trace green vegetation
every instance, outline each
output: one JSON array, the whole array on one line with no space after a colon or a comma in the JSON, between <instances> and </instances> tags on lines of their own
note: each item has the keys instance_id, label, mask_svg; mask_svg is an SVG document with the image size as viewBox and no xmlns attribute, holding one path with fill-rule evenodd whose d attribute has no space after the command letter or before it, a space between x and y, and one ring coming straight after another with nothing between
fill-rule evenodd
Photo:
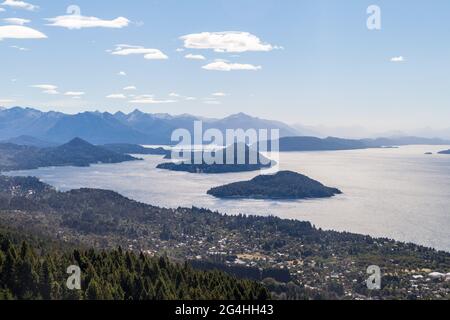
<instances>
[{"instance_id":1,"label":"green vegetation","mask_svg":"<svg viewBox=\"0 0 450 320\"><path fill-rule=\"evenodd\" d=\"M240 182L234 183L227 185L210 189L207 194L220 198L240 198L263 199L295 199L322 198L331 197L342 192L335 188L329 188L318 182L298 173L287 171L281 171L274 175L263 175L256 177L250 181Z\"/></svg>"},{"instance_id":2,"label":"green vegetation","mask_svg":"<svg viewBox=\"0 0 450 320\"><path fill-rule=\"evenodd\" d=\"M317 229L308 222L281 219L274 217L238 216L228 216L198 208L165 209L136 202L110 191L87 189L59 192L33 178L18 178L0 177L0 223L4 226L28 234L43 236L53 239L59 244L73 244L79 247L92 247L98 250L114 250L119 246L137 254L166 256L173 261L194 261L206 263L195 265L204 270L220 269L241 278L262 279L274 298L287 299L449 299L449 283L442 279L430 279L427 274L434 272L448 273L450 268L450 253L442 252L412 244L406 244L387 239ZM369 265L379 265L383 273L382 290L369 292L365 283L368 276L366 270Z\"/></svg>"},{"instance_id":3,"label":"green vegetation","mask_svg":"<svg viewBox=\"0 0 450 320\"><path fill-rule=\"evenodd\" d=\"M57 147L45 148L40 148L29 146L22 146L11 144L0 144L0 171L26 170L35 169L42 167L59 166L72 166L83 167L99 163L118 163L128 161L139 160L131 156L118 153L99 147L93 145L83 140L76 138L66 144Z\"/></svg>"},{"instance_id":4,"label":"green vegetation","mask_svg":"<svg viewBox=\"0 0 450 320\"><path fill-rule=\"evenodd\" d=\"M47 248L41 244L31 243L25 240L18 244L17 239L0 230L0 300L10 299L33 300L39 299L52 300L172 300L181 299L208 300L212 299L219 300L229 299L234 300L242 300L267 299L269 295L265 288L261 285L248 280L238 280L218 271L210 272L195 271L187 264L181 265L170 262L166 257L151 257L143 253L137 254L120 249L109 251L81 250L77 249L65 252ZM81 270L81 290L69 290L66 285L67 280L70 275L66 273L68 267L73 265L79 266Z\"/></svg>"}]
</instances>

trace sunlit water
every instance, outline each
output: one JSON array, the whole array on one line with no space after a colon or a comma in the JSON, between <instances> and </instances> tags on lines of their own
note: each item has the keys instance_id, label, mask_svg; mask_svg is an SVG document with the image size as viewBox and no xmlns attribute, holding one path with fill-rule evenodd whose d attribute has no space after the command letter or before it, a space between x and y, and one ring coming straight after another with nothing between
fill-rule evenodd
<instances>
[{"instance_id":1,"label":"sunlit water","mask_svg":"<svg viewBox=\"0 0 450 320\"><path fill-rule=\"evenodd\" d=\"M341 189L345 194L330 199L299 201L229 200L219 200L205 194L210 188L233 182L251 179L260 172L213 175L193 174L165 171L156 169L156 165L164 161L161 156L146 156L144 161L130 162L112 165L97 165L87 168L47 168L36 170L8 173L12 175L28 175L35 176L63 191L83 187L110 189L136 200L155 205L167 207L189 207L194 206L207 208L230 214L241 214L274 215L284 218L310 221L318 227L391 238L402 241L412 242L444 250L450 251L450 155L424 155L425 152L435 152L450 148L447 146L410 146L397 149L376 149L349 151L325 152L281 153L281 169L295 171L309 176L329 186Z\"/></svg>"}]
</instances>

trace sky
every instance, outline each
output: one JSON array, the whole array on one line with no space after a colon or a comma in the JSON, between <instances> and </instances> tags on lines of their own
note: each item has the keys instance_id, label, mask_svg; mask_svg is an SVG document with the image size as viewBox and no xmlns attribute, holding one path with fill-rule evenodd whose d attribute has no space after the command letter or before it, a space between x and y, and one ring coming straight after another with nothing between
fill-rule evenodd
<instances>
[{"instance_id":1,"label":"sky","mask_svg":"<svg viewBox=\"0 0 450 320\"><path fill-rule=\"evenodd\" d=\"M59 0L0 0L0 105L7 107L22 106L73 113L88 111L130 112L137 108L148 113L192 114L209 117L221 117L240 112L293 124L320 125L337 127L356 126L374 131L403 130L426 127L450 128L450 18L450 2L446 0L423 1L351 0L344 1L326 0L160 0L71 1ZM368 29L367 20L373 18L380 23L381 29ZM379 8L379 16L367 11L372 4Z\"/></svg>"}]
</instances>

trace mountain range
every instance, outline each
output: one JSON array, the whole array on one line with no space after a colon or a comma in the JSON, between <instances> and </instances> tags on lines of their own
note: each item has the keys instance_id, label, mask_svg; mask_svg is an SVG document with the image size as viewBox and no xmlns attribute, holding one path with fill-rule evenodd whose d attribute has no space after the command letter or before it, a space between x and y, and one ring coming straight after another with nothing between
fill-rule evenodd
<instances>
[{"instance_id":1,"label":"mountain range","mask_svg":"<svg viewBox=\"0 0 450 320\"><path fill-rule=\"evenodd\" d=\"M71 115L58 112L44 112L31 108L14 107L9 109L0 109L0 141L16 143L18 139L26 144L42 147L46 145L39 145L39 141L44 141L48 144L61 144L77 137L94 144L127 143L153 145L171 144L171 135L174 130L181 128L193 132L194 121L199 120L203 121L204 130L215 128L223 132L227 129L280 129L280 136L294 136L299 135L298 131L285 124L280 122L261 119L241 113L222 119L207 119L186 114L178 116L174 116L167 114L149 114L136 110L128 114L121 112L114 113L88 112Z\"/></svg>"},{"instance_id":2,"label":"mountain range","mask_svg":"<svg viewBox=\"0 0 450 320\"><path fill-rule=\"evenodd\" d=\"M436 138L409 136L395 136L386 138L366 139L341 139L332 137L324 138L319 134L314 134L298 126L292 127L282 122L262 119L242 113L236 114L222 119L204 118L186 114L175 116L167 114L151 114L136 110L130 113L86 112L72 115L59 112L44 112L31 108L14 107L8 109L0 107L0 142L45 148L59 145L78 137L95 145L114 144L164 145L174 144L171 140L172 132L177 129L188 129L193 135L194 127L194 121L203 121L203 130L214 128L224 133L228 129L255 129L280 129L280 151L342 150L370 148L385 146L398 146L416 144L439 145L450 145L450 141Z\"/></svg>"}]
</instances>

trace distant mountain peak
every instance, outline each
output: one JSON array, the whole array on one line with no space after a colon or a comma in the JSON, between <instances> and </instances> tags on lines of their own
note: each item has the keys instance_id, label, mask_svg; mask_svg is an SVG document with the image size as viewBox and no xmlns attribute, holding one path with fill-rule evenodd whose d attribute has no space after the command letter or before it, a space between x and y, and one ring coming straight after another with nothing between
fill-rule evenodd
<instances>
[{"instance_id":1,"label":"distant mountain peak","mask_svg":"<svg viewBox=\"0 0 450 320\"><path fill-rule=\"evenodd\" d=\"M129 114L131 115L144 115L145 113L138 109L134 109L136 110L132 110L134 111Z\"/></svg>"},{"instance_id":2,"label":"distant mountain peak","mask_svg":"<svg viewBox=\"0 0 450 320\"><path fill-rule=\"evenodd\" d=\"M93 146L93 145L86 141L78 137L77 137L73 139L72 140L65 144L65 146Z\"/></svg>"},{"instance_id":3,"label":"distant mountain peak","mask_svg":"<svg viewBox=\"0 0 450 320\"><path fill-rule=\"evenodd\" d=\"M232 120L233 119L259 119L254 117L253 117L245 113L241 112L236 114L231 115L224 119Z\"/></svg>"}]
</instances>

